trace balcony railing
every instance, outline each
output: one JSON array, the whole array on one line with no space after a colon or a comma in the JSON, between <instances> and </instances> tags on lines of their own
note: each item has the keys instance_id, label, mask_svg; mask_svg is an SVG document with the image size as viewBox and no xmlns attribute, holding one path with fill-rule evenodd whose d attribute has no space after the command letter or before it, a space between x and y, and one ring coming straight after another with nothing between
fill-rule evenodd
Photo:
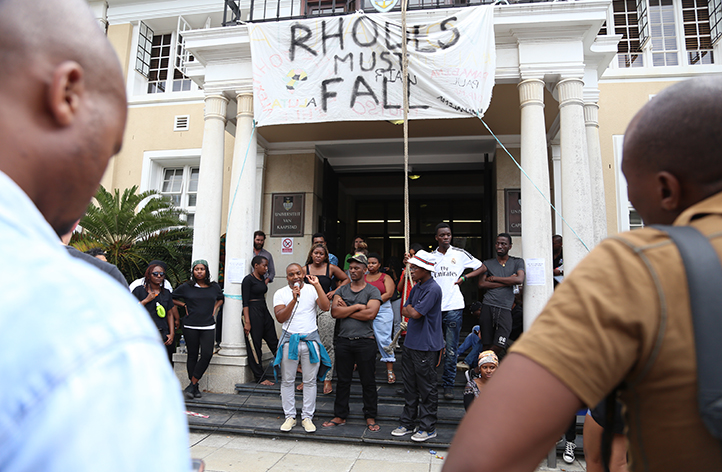
<instances>
[{"instance_id":1,"label":"balcony railing","mask_svg":"<svg viewBox=\"0 0 722 472\"><path fill-rule=\"evenodd\" d=\"M247 22L258 22L333 16L351 13L357 10L362 10L373 13L374 9L370 0L230 0L224 0L225 4L223 26L231 26ZM422 10L452 8L475 5L499 3L500 0L409 0L408 10ZM526 3L551 0L501 0L502 3ZM400 1L392 11L401 11Z\"/></svg>"}]
</instances>

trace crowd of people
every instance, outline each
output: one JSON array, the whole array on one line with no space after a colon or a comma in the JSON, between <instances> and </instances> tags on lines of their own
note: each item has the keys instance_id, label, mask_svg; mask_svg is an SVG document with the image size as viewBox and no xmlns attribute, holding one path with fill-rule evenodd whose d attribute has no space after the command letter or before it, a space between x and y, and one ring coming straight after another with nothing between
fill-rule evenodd
<instances>
[{"instance_id":1,"label":"crowd of people","mask_svg":"<svg viewBox=\"0 0 722 472\"><path fill-rule=\"evenodd\" d=\"M169 292L163 261L150 261L143 278L128 287L100 271L113 271L60 245L57 237L70 233L96 190L108 162L122 144L127 106L122 68L84 0L46 0L41 8L32 1L4 0L0 2L0 56L11 74L0 74L0 256L15 280L26 281L0 293L3 386L0 393L0 470L61 471L191 470L188 433L182 395L162 345L173 345L176 325L182 322L189 352L187 398L200 396L198 385L213 354L214 328L223 297L204 260L193 261L188 280ZM501 233L496 240L497 258L482 262L451 245L451 230L442 223L435 232L439 247L431 253L420 248L405 256L411 280L401 279L401 315L408 319L401 366L405 404L393 435L424 441L435 437L438 400L436 366L444 362L443 394L455 379L460 322L459 285L478 275L487 292L478 310L481 350L464 391L471 406L458 429L443 468L452 471L534 470L581 407L605 404L606 413L595 407L587 419L591 444L597 444L603 426L613 431L611 465L617 471L626 455L618 445L624 431L633 471L721 470L720 433L699 414L697 359L719 358L719 352L696 352L690 295L680 254L665 232L651 226L604 240L567 275L555 250L555 275L566 277L528 332L506 352L518 296L513 289L524 279L523 264L508 255L512 237ZM646 223L694 227L722 254L722 133L722 81L717 75L680 82L655 96L632 120L625 135L623 169L629 188L629 199ZM318 277L294 262L285 268L287 284L273 295L273 315L283 326L274 361L274 376L281 376L281 396L285 417L281 430L290 431L296 424L294 381L300 363L303 380L302 427L313 433L317 380L325 380L332 363L318 331L318 313L330 311L339 331L334 334L337 386L334 414L327 427L340 427L347 418L349 371L363 371L364 413L369 431L378 431L374 376L369 373L370 360L390 346L378 342L374 322L386 298L368 279L370 260L360 241L343 263L350 279L326 292ZM272 339L266 328L270 312L261 305L262 289L274 276L271 256L259 252L248 285L247 335ZM617 398L624 407L625 429L601 423L622 413ZM250 343L258 356L261 345Z\"/></svg>"}]
</instances>

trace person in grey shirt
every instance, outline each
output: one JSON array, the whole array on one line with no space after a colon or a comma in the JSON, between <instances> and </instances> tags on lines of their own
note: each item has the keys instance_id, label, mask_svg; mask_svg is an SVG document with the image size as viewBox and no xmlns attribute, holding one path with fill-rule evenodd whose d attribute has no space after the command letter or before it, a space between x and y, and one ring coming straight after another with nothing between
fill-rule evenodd
<instances>
[{"instance_id":1,"label":"person in grey shirt","mask_svg":"<svg viewBox=\"0 0 722 472\"><path fill-rule=\"evenodd\" d=\"M375 376L375 366L377 350L373 327L373 321L377 314L381 304L381 295L377 288L365 282L364 275L367 269L368 261L365 255L358 254L349 259L349 270L351 283L340 287L334 295L331 311L332 317L338 320L338 335L336 339L335 350L337 378L337 388L334 406L334 418L322 424L327 428L344 425L349 412L349 402L351 382L355 364L362 387L364 417L370 432L377 432L380 427L375 421L377 414L377 394Z\"/></svg>"},{"instance_id":2,"label":"person in grey shirt","mask_svg":"<svg viewBox=\"0 0 722 472\"><path fill-rule=\"evenodd\" d=\"M478 286L486 290L482 303L479 325L481 329L481 341L483 345L483 350L493 350L500 358L505 354L512 325L511 309L514 302L514 285L523 284L525 273L524 259L508 255L509 251L512 247L512 237L507 233L501 233L497 236L495 246L497 257L483 262L483 270Z\"/></svg>"},{"instance_id":3,"label":"person in grey shirt","mask_svg":"<svg viewBox=\"0 0 722 472\"><path fill-rule=\"evenodd\" d=\"M275 267L272 255L266 250L264 248L266 236L262 230L254 231L253 256L262 256L266 258L268 262L268 269L265 275L265 283L267 285L273 281L275 277Z\"/></svg>"}]
</instances>

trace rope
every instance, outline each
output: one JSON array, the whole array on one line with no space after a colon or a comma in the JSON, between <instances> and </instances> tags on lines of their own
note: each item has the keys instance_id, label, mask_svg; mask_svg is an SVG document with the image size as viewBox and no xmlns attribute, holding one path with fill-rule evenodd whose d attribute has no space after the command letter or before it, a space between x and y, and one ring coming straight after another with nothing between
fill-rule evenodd
<instances>
[{"instance_id":1,"label":"rope","mask_svg":"<svg viewBox=\"0 0 722 472\"><path fill-rule=\"evenodd\" d=\"M512 155L494 133L477 112L476 116L477 116L485 127L496 141L511 159L518 168L544 199L547 203L561 219L566 226L570 229L577 239L581 242L585 249L589 252L589 248L578 234L566 220L537 185L536 184Z\"/></svg>"},{"instance_id":2,"label":"rope","mask_svg":"<svg viewBox=\"0 0 722 472\"><path fill-rule=\"evenodd\" d=\"M409 161L408 142L409 138L408 127L408 110L409 112L408 93L408 65L407 42L406 36L407 30L406 16L408 4L408 0L402 0L401 10L402 30L402 71L403 81L402 85L403 89L403 122L404 144L404 244L405 252L409 250L410 246L410 227L409 204ZM404 279L404 290L410 279L410 266L407 261Z\"/></svg>"}]
</instances>

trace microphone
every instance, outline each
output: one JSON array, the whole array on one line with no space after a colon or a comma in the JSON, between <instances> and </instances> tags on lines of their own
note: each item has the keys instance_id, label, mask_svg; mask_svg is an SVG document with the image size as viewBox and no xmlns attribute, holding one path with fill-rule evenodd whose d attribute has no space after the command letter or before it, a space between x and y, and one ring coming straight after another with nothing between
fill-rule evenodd
<instances>
[{"instance_id":1,"label":"microphone","mask_svg":"<svg viewBox=\"0 0 722 472\"><path fill-rule=\"evenodd\" d=\"M300 287L300 283L299 282L295 282L294 285L294 287Z\"/></svg>"}]
</instances>

